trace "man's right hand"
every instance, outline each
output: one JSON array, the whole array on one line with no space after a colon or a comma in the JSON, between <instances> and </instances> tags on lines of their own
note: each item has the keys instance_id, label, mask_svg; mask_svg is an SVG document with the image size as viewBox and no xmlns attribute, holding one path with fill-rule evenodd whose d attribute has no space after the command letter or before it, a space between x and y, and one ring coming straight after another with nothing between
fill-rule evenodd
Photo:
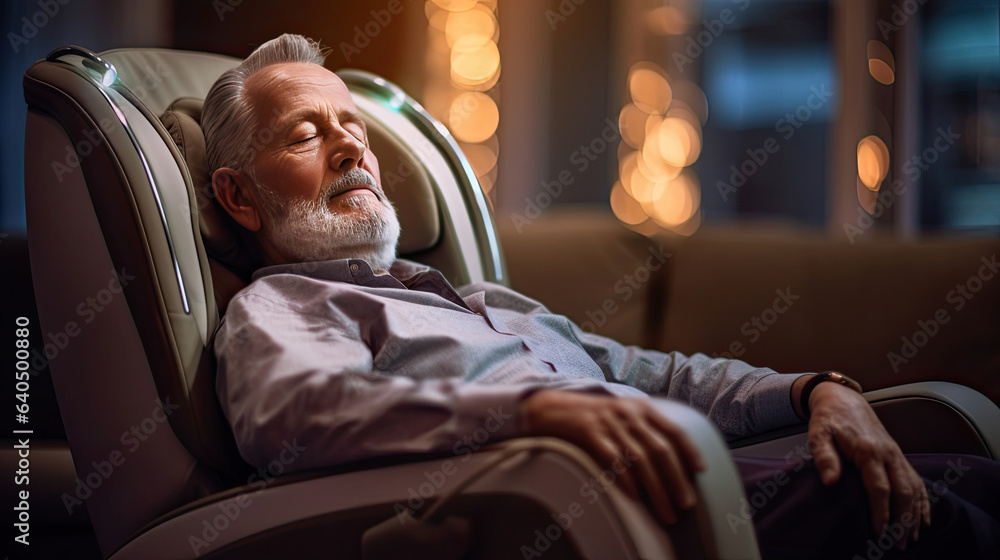
<instances>
[{"instance_id":1,"label":"man's right hand","mask_svg":"<svg viewBox=\"0 0 1000 560\"><path fill-rule=\"evenodd\" d=\"M522 401L520 423L522 433L529 436L545 436L561 438L582 448L603 468L612 468L621 489L633 497L644 501L663 522L669 524L677 521L677 509L692 509L697 501L692 480L692 472L705 470L703 461L697 449L681 428L660 414L647 399L599 396L560 390L540 390ZM621 469L623 457L628 457L630 466Z\"/></svg>"}]
</instances>

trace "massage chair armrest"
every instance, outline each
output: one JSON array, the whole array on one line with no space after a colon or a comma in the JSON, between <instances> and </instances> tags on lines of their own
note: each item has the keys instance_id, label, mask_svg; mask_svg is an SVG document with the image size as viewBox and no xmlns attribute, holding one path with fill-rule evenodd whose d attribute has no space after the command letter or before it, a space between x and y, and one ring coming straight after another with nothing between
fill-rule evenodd
<instances>
[{"instance_id":1,"label":"massage chair armrest","mask_svg":"<svg viewBox=\"0 0 1000 560\"><path fill-rule=\"evenodd\" d=\"M669 528L668 533L679 558L746 559L760 559L758 546L752 523L741 517L745 500L744 487L729 450L720 432L704 415L687 405L666 399L654 399L657 408L685 431L697 447L707 470L696 474L697 505L693 513L682 514L678 523Z\"/></svg>"},{"instance_id":2,"label":"massage chair armrest","mask_svg":"<svg viewBox=\"0 0 1000 560\"><path fill-rule=\"evenodd\" d=\"M1000 459L1000 408L983 394L967 386L948 382L928 381L891 387L869 392L864 394L884 424L906 453L946 452L951 453L965 453Z\"/></svg>"},{"instance_id":3,"label":"massage chair armrest","mask_svg":"<svg viewBox=\"0 0 1000 560\"><path fill-rule=\"evenodd\" d=\"M977 455L996 459L1000 458L1000 408L984 395L969 387L948 382L928 381L897 386L866 392L865 396L888 431L900 446L904 453L957 453ZM807 427L804 423L728 442L733 454L737 456L770 457L782 457L796 448L807 444Z\"/></svg>"},{"instance_id":4,"label":"massage chair armrest","mask_svg":"<svg viewBox=\"0 0 1000 560\"><path fill-rule=\"evenodd\" d=\"M752 527L734 533L726 520L726 513L738 514L743 488L721 436L703 415L679 403L657 400L660 410L686 429L704 456L708 469L697 475L699 505L665 533L644 507L622 494L616 487L602 485L614 475L600 469L586 453L565 441L548 438L520 438L492 445L472 454L437 458L346 473L312 472L276 479L275 484L244 486L211 496L158 520L114 553L111 559L253 558L252 552L266 550L270 539L301 539L298 528L326 523L323 541L314 545L329 552L336 538L326 536L353 525L355 532L343 538L358 547L361 531L415 508L418 514L484 468L489 472L461 491L461 501L475 500L480 509L499 495L532 502L548 512L524 532L525 539L514 542L516 552L523 555L522 544L541 553L548 539L566 538L586 558L694 558L759 559ZM513 452L510 458L494 466L490 463ZM476 531L499 529L492 523ZM519 453L515 448L532 448Z\"/></svg>"}]
</instances>

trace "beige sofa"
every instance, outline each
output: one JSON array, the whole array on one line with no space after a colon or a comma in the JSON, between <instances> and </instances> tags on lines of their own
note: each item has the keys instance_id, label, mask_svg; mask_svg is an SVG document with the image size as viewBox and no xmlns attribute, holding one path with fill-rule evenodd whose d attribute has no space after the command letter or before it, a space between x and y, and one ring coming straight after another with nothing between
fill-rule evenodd
<instances>
[{"instance_id":1,"label":"beige sofa","mask_svg":"<svg viewBox=\"0 0 1000 560\"><path fill-rule=\"evenodd\" d=\"M517 231L509 221L497 216L512 285L589 329L629 343L664 349L732 357L787 373L836 369L855 377L868 390L918 381L941 380L968 385L1000 404L1000 275L996 259L1000 246L998 239L937 237L905 242L869 231L851 244L846 237L786 227L719 230L705 227L689 238L670 236L647 238L623 228L609 212L576 209L550 212ZM657 256L663 251L671 254L660 267Z\"/></svg>"}]
</instances>

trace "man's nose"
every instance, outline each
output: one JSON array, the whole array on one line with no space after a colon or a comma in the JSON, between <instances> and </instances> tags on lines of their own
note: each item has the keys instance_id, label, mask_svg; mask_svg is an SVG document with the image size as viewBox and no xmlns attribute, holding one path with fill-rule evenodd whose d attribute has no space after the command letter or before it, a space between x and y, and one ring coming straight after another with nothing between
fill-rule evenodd
<instances>
[{"instance_id":1,"label":"man's nose","mask_svg":"<svg viewBox=\"0 0 1000 560\"><path fill-rule=\"evenodd\" d=\"M346 172L352 168L361 166L367 149L365 145L351 134L346 133L341 141L337 142L330 154L329 163L332 170L339 172Z\"/></svg>"}]
</instances>

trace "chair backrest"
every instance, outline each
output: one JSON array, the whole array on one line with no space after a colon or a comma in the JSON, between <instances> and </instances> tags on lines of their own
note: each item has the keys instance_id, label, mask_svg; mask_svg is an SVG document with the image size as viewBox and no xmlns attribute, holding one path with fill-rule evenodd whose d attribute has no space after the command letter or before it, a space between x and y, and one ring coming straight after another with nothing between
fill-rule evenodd
<instances>
[{"instance_id":1,"label":"chair backrest","mask_svg":"<svg viewBox=\"0 0 1000 560\"><path fill-rule=\"evenodd\" d=\"M239 60L210 54L156 49L119 49L96 55L78 47L64 47L28 69L23 84L27 103L25 182L29 248L41 328L47 333L45 350L79 481L75 495L64 497L68 508L85 503L102 548L108 555L149 522L190 501L245 480L246 470L215 396L211 340L227 300L246 280L248 271L241 255L240 234L212 199L199 122L201 101L217 77ZM403 231L399 254L439 268L456 284L482 280L504 281L503 265L488 206L468 163L446 130L395 86L371 74L349 70L341 73L368 125L373 149L380 161L384 187L398 210Z\"/></svg>"}]
</instances>

